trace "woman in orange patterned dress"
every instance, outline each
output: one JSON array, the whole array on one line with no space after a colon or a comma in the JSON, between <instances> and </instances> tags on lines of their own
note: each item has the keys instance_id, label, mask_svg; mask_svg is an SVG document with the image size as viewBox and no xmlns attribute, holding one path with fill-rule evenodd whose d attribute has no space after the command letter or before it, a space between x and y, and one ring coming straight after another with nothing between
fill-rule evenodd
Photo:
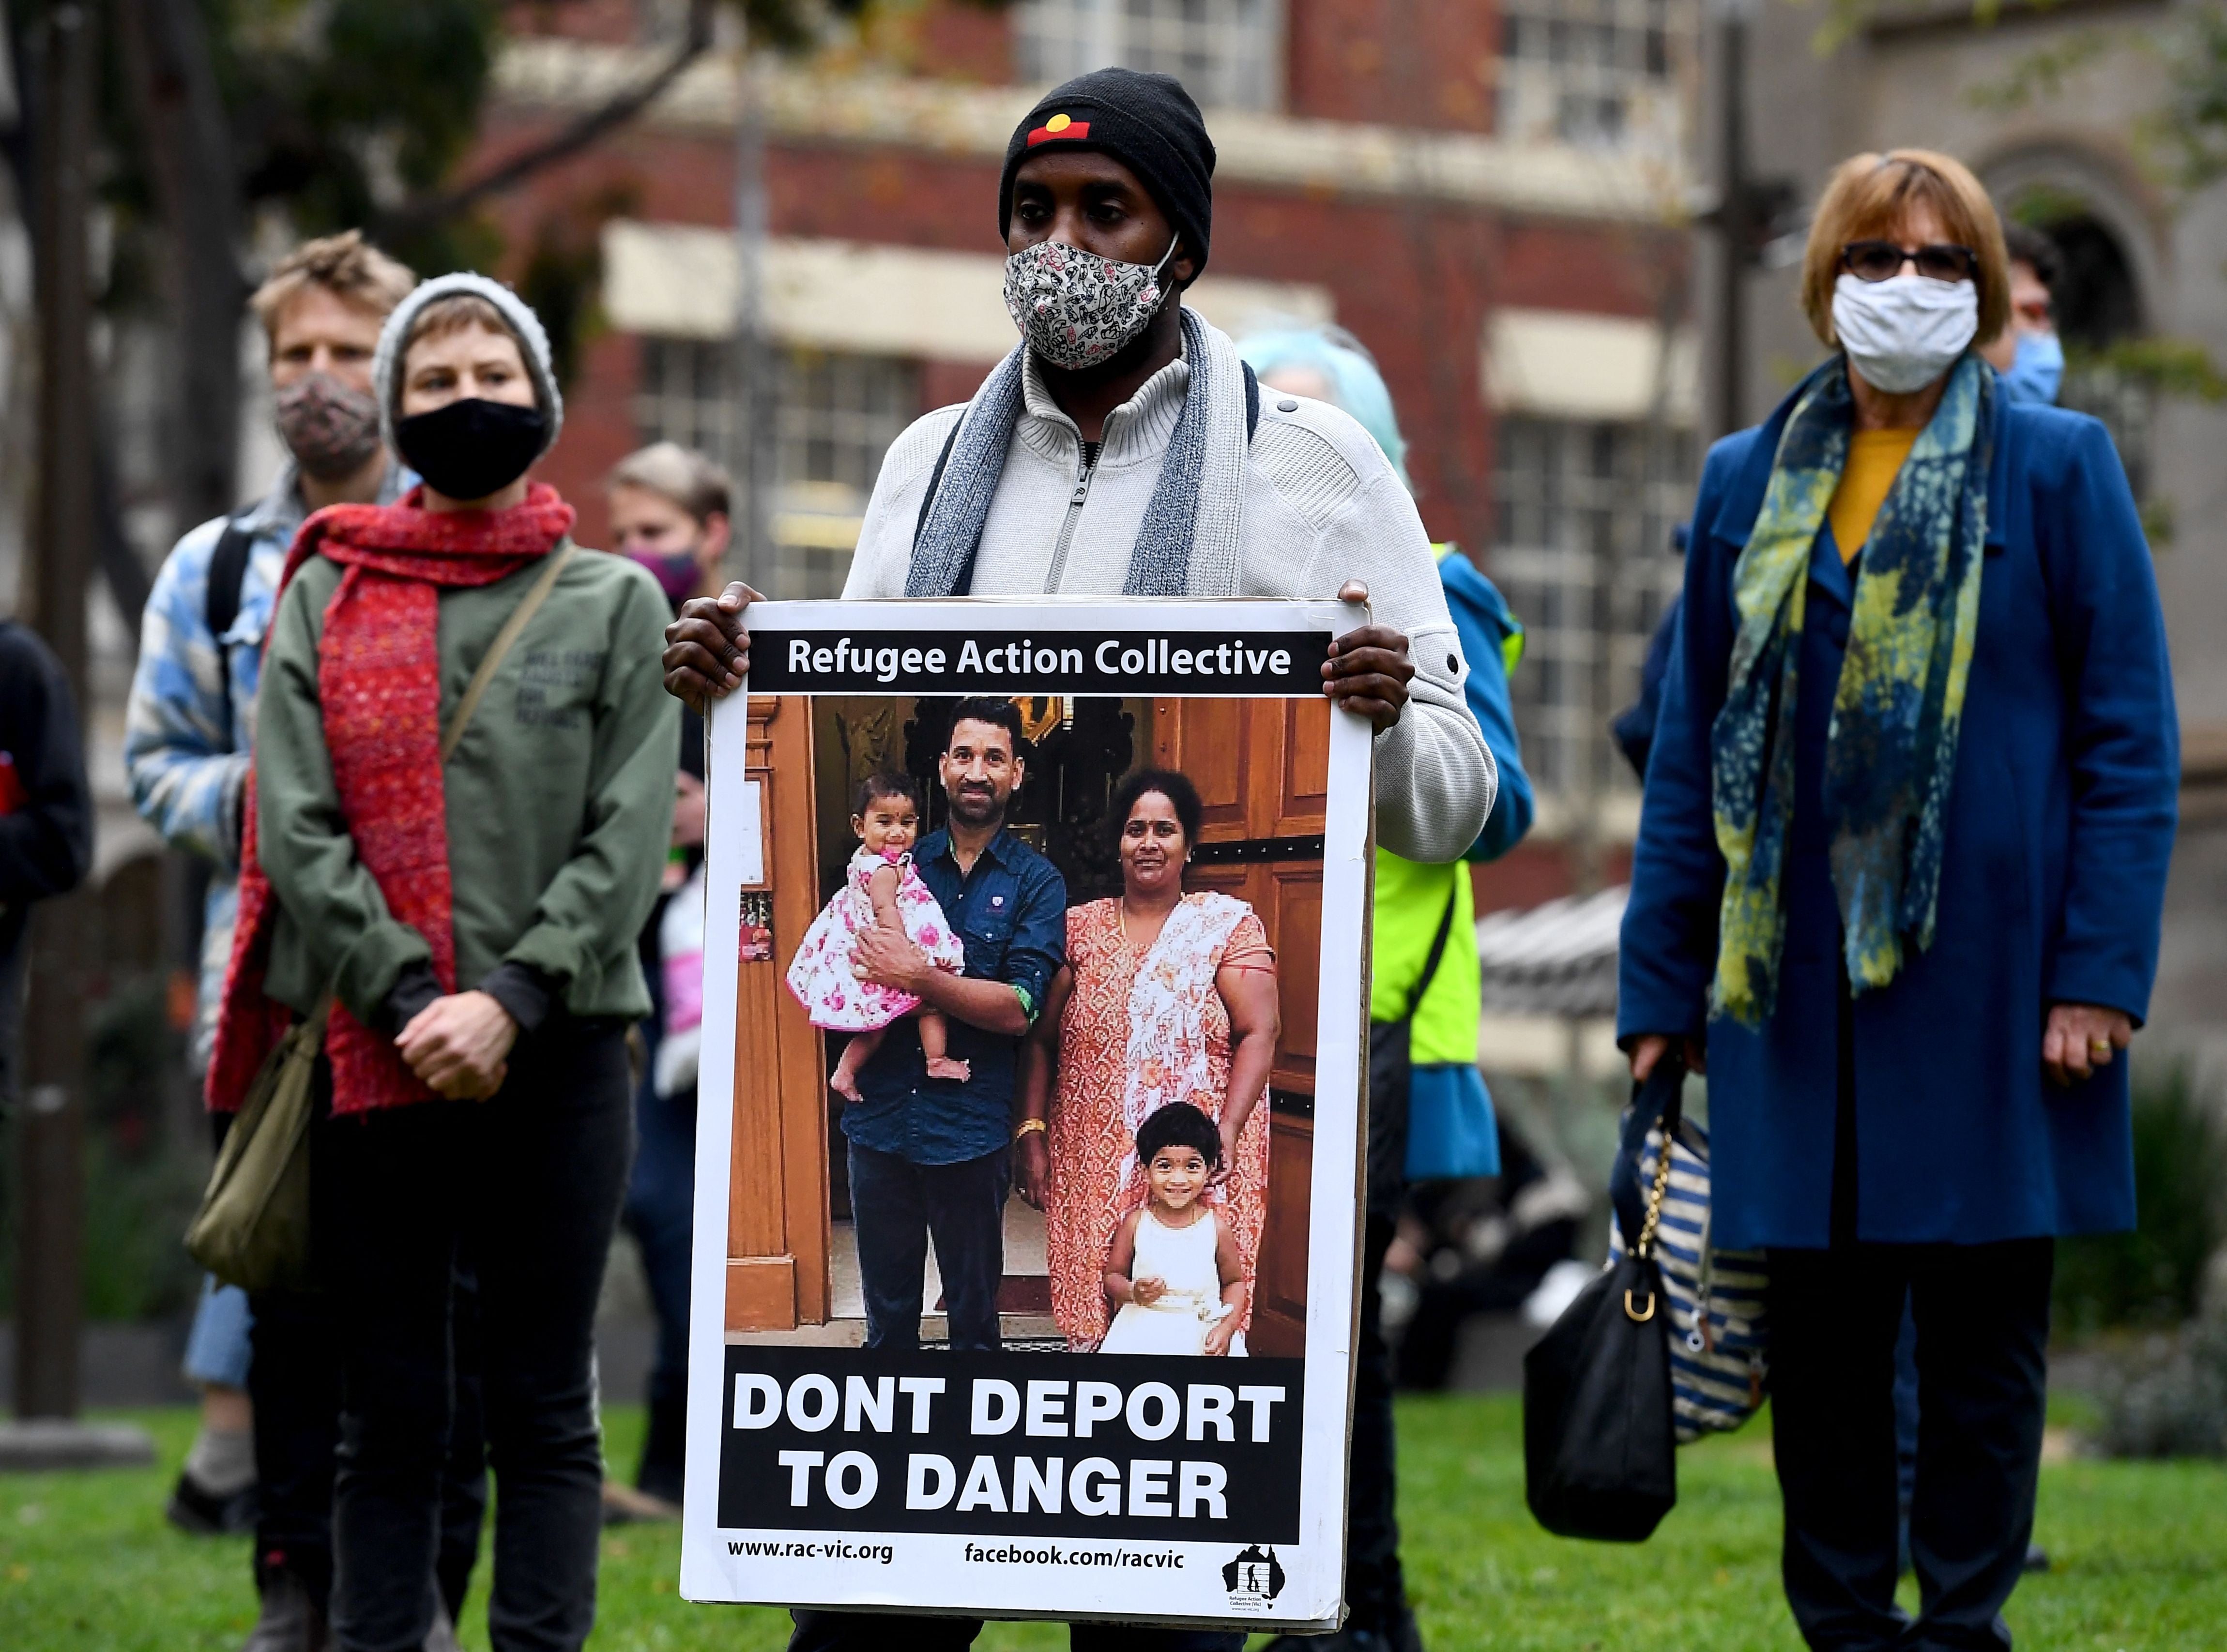
<instances>
[{"instance_id":1,"label":"woman in orange patterned dress","mask_svg":"<svg viewBox=\"0 0 2227 1652\"><path fill-rule=\"evenodd\" d=\"M1260 918L1246 903L1216 892L1184 893L1183 870L1199 836L1203 809L1196 789L1180 772L1145 769L1127 776L1111 800L1125 893L1069 910L1068 965L1056 979L1023 1062L1015 1177L1023 1196L1044 1212L1054 1316L1075 1351L1094 1351L1108 1325L1103 1278L1107 1247L1120 1220L1149 1195L1133 1145L1138 1126L1161 1106L1187 1100L1217 1120L1228 1174L1211 1196L1226 1207L1248 1279L1254 1277L1266 1211L1268 1129L1260 1108L1279 1028L1274 959Z\"/></svg>"}]
</instances>

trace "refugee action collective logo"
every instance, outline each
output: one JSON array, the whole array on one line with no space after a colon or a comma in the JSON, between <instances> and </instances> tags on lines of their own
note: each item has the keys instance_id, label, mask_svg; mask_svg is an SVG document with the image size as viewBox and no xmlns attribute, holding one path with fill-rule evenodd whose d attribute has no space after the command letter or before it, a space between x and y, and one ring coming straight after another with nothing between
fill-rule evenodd
<instances>
[{"instance_id":1,"label":"refugee action collective logo","mask_svg":"<svg viewBox=\"0 0 2227 1652\"><path fill-rule=\"evenodd\" d=\"M1276 1559L1273 1547L1265 1548L1256 1545L1245 1547L1221 1570L1231 1609L1241 1612L1260 1612L1267 1611L1286 1583L1286 1573Z\"/></svg>"}]
</instances>

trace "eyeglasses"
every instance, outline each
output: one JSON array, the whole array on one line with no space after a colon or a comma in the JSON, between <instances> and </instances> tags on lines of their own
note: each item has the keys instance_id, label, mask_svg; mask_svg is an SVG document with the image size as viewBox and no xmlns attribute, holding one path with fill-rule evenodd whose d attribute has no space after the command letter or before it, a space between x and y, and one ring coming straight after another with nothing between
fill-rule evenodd
<instances>
[{"instance_id":1,"label":"eyeglasses","mask_svg":"<svg viewBox=\"0 0 2227 1652\"><path fill-rule=\"evenodd\" d=\"M1978 259L1973 249L1961 245L1936 243L1909 249L1886 239L1861 239L1845 244L1840 259L1844 269L1866 283L1880 283L1898 276L1905 262L1914 264L1918 274L1927 278L1954 282L1975 277Z\"/></svg>"}]
</instances>

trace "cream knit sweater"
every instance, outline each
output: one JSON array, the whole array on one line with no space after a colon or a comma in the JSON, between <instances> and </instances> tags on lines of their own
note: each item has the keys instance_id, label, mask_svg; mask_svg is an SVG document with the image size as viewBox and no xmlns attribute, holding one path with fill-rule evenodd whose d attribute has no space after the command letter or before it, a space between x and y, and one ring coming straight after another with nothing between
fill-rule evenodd
<instances>
[{"instance_id":1,"label":"cream knit sweater","mask_svg":"<svg viewBox=\"0 0 2227 1652\"><path fill-rule=\"evenodd\" d=\"M1378 838L1382 846L1414 861L1458 859L1481 832L1495 797L1497 771L1463 695L1464 665L1429 541L1409 494L1366 431L1345 414L1320 402L1264 391L1247 471L1241 531L1241 596L1331 598L1349 578L1368 584L1374 619L1406 635L1416 673L1400 723L1376 738L1375 762ZM1155 487L1190 373L1182 360L1165 367L1107 419L1099 461L1065 551L1055 557L1082 468L1080 431L1051 399L1031 357L1024 376L1024 402L984 529L970 587L973 595L1120 595L1133 543ZM961 407L954 405L920 418L891 445L876 483L844 596L847 600L902 597L924 491Z\"/></svg>"}]
</instances>

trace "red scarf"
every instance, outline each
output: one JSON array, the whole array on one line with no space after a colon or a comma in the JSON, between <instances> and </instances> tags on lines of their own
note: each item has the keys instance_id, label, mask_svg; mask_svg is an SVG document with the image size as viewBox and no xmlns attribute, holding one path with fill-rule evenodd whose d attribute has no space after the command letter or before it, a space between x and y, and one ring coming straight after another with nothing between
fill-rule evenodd
<instances>
[{"instance_id":1,"label":"red scarf","mask_svg":"<svg viewBox=\"0 0 2227 1652\"><path fill-rule=\"evenodd\" d=\"M426 512L418 489L392 507L345 504L320 510L302 524L285 564L279 593L311 555L322 555L346 569L325 610L317 674L322 725L340 807L360 861L374 877L392 916L424 936L442 992L456 990L439 722L438 590L490 584L546 556L571 528L576 513L548 486L535 483L522 505L499 512ZM253 769L246 792L238 918L205 1094L213 1110L235 1111L265 1058L292 1020L292 1011L266 996L263 985L276 903L260 862ZM366 1026L335 1001L326 1033L335 1115L433 1099L399 1056L390 1036Z\"/></svg>"}]
</instances>

